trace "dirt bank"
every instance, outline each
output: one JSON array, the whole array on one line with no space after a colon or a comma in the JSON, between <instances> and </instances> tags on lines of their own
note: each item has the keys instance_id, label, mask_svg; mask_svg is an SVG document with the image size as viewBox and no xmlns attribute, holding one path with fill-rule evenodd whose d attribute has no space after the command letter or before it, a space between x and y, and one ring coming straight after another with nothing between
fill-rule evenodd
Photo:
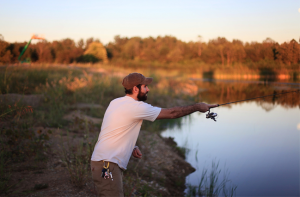
<instances>
[{"instance_id":1,"label":"dirt bank","mask_svg":"<svg viewBox=\"0 0 300 197\"><path fill-rule=\"evenodd\" d=\"M195 170L190 164L186 162L176 147L176 143L171 139L162 138L159 134L141 130L137 143L143 154L142 159L131 158L127 169L124 173L123 179L125 196L184 196L185 182L185 177ZM12 192L7 196L95 196L95 192L89 169L87 171L87 176L83 187L78 187L71 183L67 166L61 155L62 151L62 147L71 142L74 145L82 140L86 136L81 130L70 130L70 131L58 129L38 127L39 128L33 128L37 134L47 133L51 130L50 140L48 141L49 149L43 154L47 157L47 161L39 161L33 160L25 162L20 162L13 164L11 174L11 183L16 184L13 188ZM90 139L97 138L98 132L88 134Z\"/></svg>"}]
</instances>

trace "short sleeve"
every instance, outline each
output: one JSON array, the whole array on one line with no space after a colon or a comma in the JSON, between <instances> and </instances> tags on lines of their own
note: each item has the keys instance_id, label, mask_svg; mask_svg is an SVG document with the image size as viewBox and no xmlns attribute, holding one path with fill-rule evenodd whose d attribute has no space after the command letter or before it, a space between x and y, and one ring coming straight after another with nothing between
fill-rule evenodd
<instances>
[{"instance_id":1,"label":"short sleeve","mask_svg":"<svg viewBox=\"0 0 300 197\"><path fill-rule=\"evenodd\" d=\"M135 118L137 119L141 119L151 121L153 122L157 117L159 114L161 110L161 108L152 106L152 105L145 103L141 101L140 101L135 111Z\"/></svg>"}]
</instances>

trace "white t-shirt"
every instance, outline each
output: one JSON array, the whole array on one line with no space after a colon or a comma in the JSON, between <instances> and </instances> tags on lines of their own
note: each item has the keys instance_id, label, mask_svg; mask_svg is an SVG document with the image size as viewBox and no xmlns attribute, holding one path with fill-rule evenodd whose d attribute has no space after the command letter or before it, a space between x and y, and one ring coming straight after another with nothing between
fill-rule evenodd
<instances>
[{"instance_id":1,"label":"white t-shirt","mask_svg":"<svg viewBox=\"0 0 300 197\"><path fill-rule=\"evenodd\" d=\"M99 137L94 149L91 160L94 161L101 161L99 160L109 161L118 164L121 169L126 169L128 163L134 147L136 143L138 136L143 120L148 120L153 122L157 117L162 109L140 101L137 101L132 98L127 96L126 96L112 100L105 113Z\"/></svg>"}]
</instances>

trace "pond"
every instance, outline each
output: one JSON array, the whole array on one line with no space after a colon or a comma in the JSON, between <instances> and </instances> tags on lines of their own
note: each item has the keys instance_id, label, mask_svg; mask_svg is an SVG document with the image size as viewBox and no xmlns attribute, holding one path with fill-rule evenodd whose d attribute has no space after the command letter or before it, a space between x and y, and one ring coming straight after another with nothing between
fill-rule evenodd
<instances>
[{"instance_id":1,"label":"pond","mask_svg":"<svg viewBox=\"0 0 300 197\"><path fill-rule=\"evenodd\" d=\"M194 186L198 186L203 176L203 171L207 170L207 176L209 181L209 173L212 169L212 164L217 164L220 171L218 185L223 180L228 180L227 188L233 188L237 186L235 191L237 196L299 196L299 151L300 113L300 98L299 93L289 93L284 95L221 106L211 110L219 115L216 122L210 119L206 119L205 114L198 112L182 119L181 125L169 128L162 132L162 137L172 137L177 142L178 146L186 148L186 160L197 170L186 178L186 184ZM276 93L298 90L300 87L300 83L282 83L274 82L270 83L260 82L214 81L199 80L194 82L202 92L198 95L203 102L212 103L223 103Z\"/></svg>"}]
</instances>

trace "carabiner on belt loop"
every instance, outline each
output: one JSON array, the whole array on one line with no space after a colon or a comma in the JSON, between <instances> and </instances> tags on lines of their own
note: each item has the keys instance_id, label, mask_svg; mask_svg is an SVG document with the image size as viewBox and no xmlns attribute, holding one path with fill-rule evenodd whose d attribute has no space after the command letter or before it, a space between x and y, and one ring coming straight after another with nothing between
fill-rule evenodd
<instances>
[{"instance_id":1,"label":"carabiner on belt loop","mask_svg":"<svg viewBox=\"0 0 300 197\"><path fill-rule=\"evenodd\" d=\"M106 168L105 163L105 161L102 162L104 162L104 166L102 166L106 169L108 169L109 165L109 161Z\"/></svg>"}]
</instances>

